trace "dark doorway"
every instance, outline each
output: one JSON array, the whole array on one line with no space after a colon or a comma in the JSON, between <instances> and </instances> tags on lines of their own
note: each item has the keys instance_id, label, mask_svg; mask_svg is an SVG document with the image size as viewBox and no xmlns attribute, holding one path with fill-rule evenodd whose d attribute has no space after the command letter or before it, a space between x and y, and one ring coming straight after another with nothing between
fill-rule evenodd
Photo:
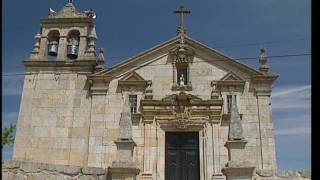
<instances>
[{"instance_id":1,"label":"dark doorway","mask_svg":"<svg viewBox=\"0 0 320 180\"><path fill-rule=\"evenodd\" d=\"M165 180L200 180L199 154L199 136L198 132L166 132L166 136L165 157Z\"/></svg>"}]
</instances>

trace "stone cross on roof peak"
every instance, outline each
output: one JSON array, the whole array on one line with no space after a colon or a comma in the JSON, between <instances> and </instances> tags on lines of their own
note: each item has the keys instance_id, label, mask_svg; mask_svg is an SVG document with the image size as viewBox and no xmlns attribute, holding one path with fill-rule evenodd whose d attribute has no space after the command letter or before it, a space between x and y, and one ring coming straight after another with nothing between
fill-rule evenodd
<instances>
[{"instance_id":1,"label":"stone cross on roof peak","mask_svg":"<svg viewBox=\"0 0 320 180\"><path fill-rule=\"evenodd\" d=\"M184 23L184 16L191 13L191 12L184 7L185 6L180 6L179 10L174 11L175 14L179 14L180 16L180 27L178 29L178 34L186 34L186 29Z\"/></svg>"}]
</instances>

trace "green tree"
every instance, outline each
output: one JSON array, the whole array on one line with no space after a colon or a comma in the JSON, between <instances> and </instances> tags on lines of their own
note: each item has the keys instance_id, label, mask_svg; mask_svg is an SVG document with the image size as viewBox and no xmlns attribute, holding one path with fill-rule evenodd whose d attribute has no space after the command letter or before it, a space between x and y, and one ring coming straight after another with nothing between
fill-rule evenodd
<instances>
[{"instance_id":1,"label":"green tree","mask_svg":"<svg viewBox=\"0 0 320 180\"><path fill-rule=\"evenodd\" d=\"M2 143L1 148L5 147L6 145L8 146L12 146L14 143L14 133L16 129L16 125L12 123L11 123L9 128L5 128L2 134Z\"/></svg>"}]
</instances>

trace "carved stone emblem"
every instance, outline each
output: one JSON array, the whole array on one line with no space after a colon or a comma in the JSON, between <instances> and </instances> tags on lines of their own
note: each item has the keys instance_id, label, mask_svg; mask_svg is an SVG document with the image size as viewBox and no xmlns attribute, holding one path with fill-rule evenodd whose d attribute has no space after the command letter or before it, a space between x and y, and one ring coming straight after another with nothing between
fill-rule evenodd
<instances>
[{"instance_id":1,"label":"carved stone emblem","mask_svg":"<svg viewBox=\"0 0 320 180\"><path fill-rule=\"evenodd\" d=\"M187 108L184 109L186 110L182 113L176 113L175 115L176 117L174 121L173 121L175 126L176 126L177 129L187 129L190 124L190 120L191 114Z\"/></svg>"}]
</instances>

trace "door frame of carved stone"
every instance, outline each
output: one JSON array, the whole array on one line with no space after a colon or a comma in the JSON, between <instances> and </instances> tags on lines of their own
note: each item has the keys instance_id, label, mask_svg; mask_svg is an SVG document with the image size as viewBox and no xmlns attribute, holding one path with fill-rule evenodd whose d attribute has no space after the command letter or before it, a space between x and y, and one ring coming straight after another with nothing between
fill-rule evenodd
<instances>
[{"instance_id":1,"label":"door frame of carved stone","mask_svg":"<svg viewBox=\"0 0 320 180\"><path fill-rule=\"evenodd\" d=\"M174 127L170 126L169 127L167 123L162 124L160 119L160 121L156 119L156 124L155 122L156 127L157 145L157 150L156 167L157 171L156 174L157 180L165 180L165 133L168 132L198 132L199 134L199 156L200 180L205 180L207 171L206 173L206 163L205 161L206 157L204 146L206 143L202 142L206 139L203 136L204 129L208 127L204 125L202 127L198 126L194 126L189 128L185 130L181 130Z\"/></svg>"}]
</instances>

